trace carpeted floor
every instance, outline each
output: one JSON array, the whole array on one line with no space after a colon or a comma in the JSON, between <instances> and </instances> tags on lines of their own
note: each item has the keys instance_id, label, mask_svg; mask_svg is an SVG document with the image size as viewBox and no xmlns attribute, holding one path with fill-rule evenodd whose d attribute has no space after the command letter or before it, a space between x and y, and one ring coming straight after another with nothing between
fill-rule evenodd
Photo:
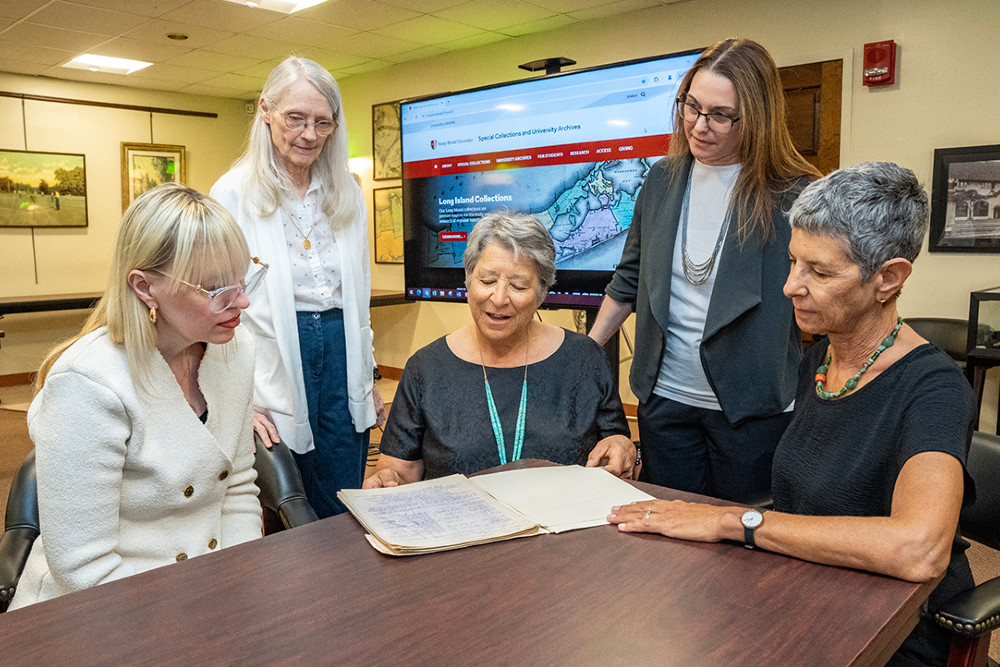
<instances>
[{"instance_id":1,"label":"carpeted floor","mask_svg":"<svg viewBox=\"0 0 1000 667\"><path fill-rule=\"evenodd\" d=\"M27 430L25 410L31 395L28 387L0 388L0 499L6 500L13 475L32 446ZM980 582L1000 576L1000 552L974 542L968 554L975 580ZM366 476L371 474L376 463L381 431L375 428L372 432L372 445L370 451ZM390 403L397 383L385 380L380 383L385 400ZM1000 638L994 636L990 652L992 659L1000 661ZM0 516L5 513L5 504Z\"/></svg>"}]
</instances>

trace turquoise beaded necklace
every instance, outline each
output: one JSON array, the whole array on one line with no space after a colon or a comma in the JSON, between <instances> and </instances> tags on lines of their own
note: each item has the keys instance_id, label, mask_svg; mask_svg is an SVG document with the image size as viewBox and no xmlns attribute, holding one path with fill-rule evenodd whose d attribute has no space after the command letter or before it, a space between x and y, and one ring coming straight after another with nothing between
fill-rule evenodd
<instances>
[{"instance_id":1,"label":"turquoise beaded necklace","mask_svg":"<svg viewBox=\"0 0 1000 667\"><path fill-rule=\"evenodd\" d=\"M508 463L504 436L501 423L491 390L482 353L482 348L480 343L479 348L484 379L488 407L491 424L498 450L499 459L502 466ZM528 352L530 341L530 328L529 330L526 345L524 374L516 424L514 446L511 461L516 461L520 459L524 437L526 417Z\"/></svg>"},{"instance_id":2,"label":"turquoise beaded necklace","mask_svg":"<svg viewBox=\"0 0 1000 667\"><path fill-rule=\"evenodd\" d=\"M815 377L816 383L816 392L819 397L827 400L837 398L856 388L860 378L880 355L884 351L893 345L903 322L901 317L898 317L896 324L891 333L883 340L878 348L854 376L845 382L845 386L836 392L829 392L824 390L823 385L827 378L826 376L831 362L831 356L829 352L824 362L817 368Z\"/></svg>"}]
</instances>

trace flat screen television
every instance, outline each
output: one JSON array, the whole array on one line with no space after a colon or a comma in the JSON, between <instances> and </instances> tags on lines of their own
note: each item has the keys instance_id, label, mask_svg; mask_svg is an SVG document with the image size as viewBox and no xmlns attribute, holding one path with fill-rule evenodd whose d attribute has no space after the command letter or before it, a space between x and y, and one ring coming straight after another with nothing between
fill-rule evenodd
<instances>
[{"instance_id":1,"label":"flat screen television","mask_svg":"<svg viewBox=\"0 0 1000 667\"><path fill-rule=\"evenodd\" d=\"M672 127L673 105L681 79L701 53L700 49L408 100L401 103L405 294L410 300L457 301L465 300L463 258L468 232L485 213L502 208L535 214L550 231L557 251L557 280L544 304L549 307L597 307L621 255L638 193L652 163L666 153Z\"/></svg>"}]
</instances>

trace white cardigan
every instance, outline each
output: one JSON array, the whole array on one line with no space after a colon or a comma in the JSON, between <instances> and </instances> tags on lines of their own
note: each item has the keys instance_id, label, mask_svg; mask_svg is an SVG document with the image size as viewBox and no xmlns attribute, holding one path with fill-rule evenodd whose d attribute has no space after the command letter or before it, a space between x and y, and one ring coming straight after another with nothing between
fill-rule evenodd
<instances>
[{"instance_id":1,"label":"white cardigan","mask_svg":"<svg viewBox=\"0 0 1000 667\"><path fill-rule=\"evenodd\" d=\"M149 353L152 371L145 391L135 386L122 345L112 344L104 327L88 334L72 345L55 363L28 413L29 432L35 445L41 536L35 541L11 605L13 609L261 537L261 513L253 469L251 395L254 356L253 337L237 327L236 343L208 346L199 369L199 383L210 413L205 425L191 409L166 362L157 351Z\"/></svg>"},{"instance_id":2,"label":"white cardigan","mask_svg":"<svg viewBox=\"0 0 1000 667\"><path fill-rule=\"evenodd\" d=\"M254 382L254 407L272 420L285 443L295 452L303 454L314 449L313 435L310 427L299 345L290 263L279 209L265 220L246 210L241 170L234 168L221 177L211 189L210 195L230 211L245 234L251 253L270 266L263 289L252 295L250 307L244 311L244 322L257 338L257 365ZM375 409L372 395L374 359L369 310L370 296L370 267L366 220L359 219L333 228L341 263L344 327L345 331L349 411L356 431L360 433L375 424Z\"/></svg>"}]
</instances>

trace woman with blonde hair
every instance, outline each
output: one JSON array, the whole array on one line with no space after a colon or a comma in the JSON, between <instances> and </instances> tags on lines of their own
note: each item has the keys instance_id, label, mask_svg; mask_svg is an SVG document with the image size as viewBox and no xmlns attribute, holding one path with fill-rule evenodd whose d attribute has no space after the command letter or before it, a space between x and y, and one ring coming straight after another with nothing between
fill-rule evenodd
<instances>
[{"instance_id":1,"label":"woman with blonde hair","mask_svg":"<svg viewBox=\"0 0 1000 667\"><path fill-rule=\"evenodd\" d=\"M790 419L802 346L789 301L782 293L790 232L786 213L809 177L820 174L795 151L786 126L784 102L777 67L762 45L746 39L727 39L708 48L681 81L675 107L674 129L668 156L651 167L638 200L623 253L590 336L603 344L634 311L636 315L636 344L629 382L639 400L638 417L643 465L640 479L683 490L748 502L769 493L772 454Z\"/></svg>"},{"instance_id":2,"label":"woman with blonde hair","mask_svg":"<svg viewBox=\"0 0 1000 667\"><path fill-rule=\"evenodd\" d=\"M333 77L322 66L306 58L289 57L273 70L264 84L245 153L211 190L211 194L231 212L246 235L251 252L268 253L273 275L263 293L247 311L247 325L257 338L258 354L255 378L255 428L265 443L284 441L295 454L309 501L321 518L344 511L336 496L338 489L360 487L368 450L368 428L384 422L385 408L374 382L374 362L369 312L370 272L366 214L361 191L348 168L347 138L339 90Z\"/></svg>"},{"instance_id":3,"label":"woman with blonde hair","mask_svg":"<svg viewBox=\"0 0 1000 667\"><path fill-rule=\"evenodd\" d=\"M106 291L81 333L52 351L39 369L36 394L28 413L28 429L35 444L41 536L35 541L10 609L16 608L261 537L261 519L253 468L251 404L254 355L253 338L239 329L241 311L249 305L248 296L264 278L265 264L244 284L250 258L246 243L232 216L216 202L189 188L171 182L143 194L124 212Z\"/></svg>"}]
</instances>

